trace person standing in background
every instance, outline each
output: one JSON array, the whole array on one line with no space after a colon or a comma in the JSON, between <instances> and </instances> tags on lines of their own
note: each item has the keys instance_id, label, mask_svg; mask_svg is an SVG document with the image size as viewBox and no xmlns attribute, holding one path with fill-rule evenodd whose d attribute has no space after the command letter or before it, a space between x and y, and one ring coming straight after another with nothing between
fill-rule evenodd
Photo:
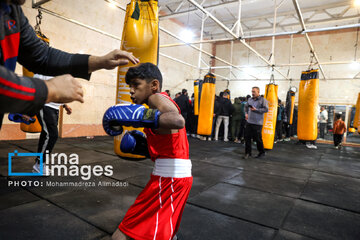
<instances>
[{"instance_id":1,"label":"person standing in background","mask_svg":"<svg viewBox=\"0 0 360 240\"><path fill-rule=\"evenodd\" d=\"M221 96L219 100L220 106L220 112L218 117L216 121L215 134L215 136L214 140L217 141L218 139L219 129L222 122L223 120L224 122L224 141L226 142L230 140L228 140L228 136L229 118L233 111L233 107L230 100L228 99L229 95L227 92L223 92L222 97Z\"/></svg>"},{"instance_id":2,"label":"person standing in background","mask_svg":"<svg viewBox=\"0 0 360 240\"><path fill-rule=\"evenodd\" d=\"M333 131L333 136L334 144L336 149L341 149L342 146L341 142L342 143L343 136L347 129L345 123L341 118L341 114L337 113L336 116L336 121L334 122Z\"/></svg>"},{"instance_id":3,"label":"person standing in background","mask_svg":"<svg viewBox=\"0 0 360 240\"><path fill-rule=\"evenodd\" d=\"M275 143L279 141L283 141L283 134L282 130L283 126L284 112L284 107L281 100L279 98L278 103L277 119L276 126L276 136Z\"/></svg>"},{"instance_id":4,"label":"person standing in background","mask_svg":"<svg viewBox=\"0 0 360 240\"><path fill-rule=\"evenodd\" d=\"M189 110L190 110L190 106L188 94L186 89L182 89L182 92L180 96L175 99L176 104L178 105L181 111L181 114L185 120L185 122L187 122Z\"/></svg>"},{"instance_id":5,"label":"person standing in background","mask_svg":"<svg viewBox=\"0 0 360 240\"><path fill-rule=\"evenodd\" d=\"M239 143L240 142L238 137L239 135L241 124L241 115L243 111L242 108L242 106L240 98L235 98L235 103L234 101L233 108L232 119L231 133L235 143Z\"/></svg>"},{"instance_id":6,"label":"person standing in background","mask_svg":"<svg viewBox=\"0 0 360 240\"><path fill-rule=\"evenodd\" d=\"M320 132L320 139L324 139L325 137L325 129L327 124L328 118L328 113L324 106L321 106L320 114L318 118L319 118Z\"/></svg>"}]
</instances>

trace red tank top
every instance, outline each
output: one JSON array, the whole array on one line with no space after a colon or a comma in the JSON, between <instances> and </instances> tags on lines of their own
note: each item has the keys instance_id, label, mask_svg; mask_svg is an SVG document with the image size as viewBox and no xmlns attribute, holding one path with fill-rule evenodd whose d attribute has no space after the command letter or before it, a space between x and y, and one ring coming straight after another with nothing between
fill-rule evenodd
<instances>
[{"instance_id":1,"label":"red tank top","mask_svg":"<svg viewBox=\"0 0 360 240\"><path fill-rule=\"evenodd\" d=\"M185 127L181 129L176 133L170 134L157 134L153 132L150 128L145 128L144 131L146 133L149 152L151 157L152 161L154 161L159 158L172 158L185 159L189 159L189 146ZM160 94L168 99L173 102L178 109L180 115L180 109L176 103L164 92L159 93Z\"/></svg>"}]
</instances>

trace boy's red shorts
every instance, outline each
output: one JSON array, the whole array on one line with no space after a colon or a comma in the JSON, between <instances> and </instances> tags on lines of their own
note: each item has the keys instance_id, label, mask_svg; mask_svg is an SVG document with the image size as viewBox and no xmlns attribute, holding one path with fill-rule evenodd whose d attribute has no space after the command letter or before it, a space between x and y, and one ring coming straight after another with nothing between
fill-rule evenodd
<instances>
[{"instance_id":1,"label":"boy's red shorts","mask_svg":"<svg viewBox=\"0 0 360 240\"><path fill-rule=\"evenodd\" d=\"M130 207L123 220L119 225L119 229L126 235L136 240L171 240L179 228L183 211L192 185L193 178L189 177L179 178L163 177L151 175L151 179L143 190L136 199L134 204Z\"/></svg>"}]
</instances>

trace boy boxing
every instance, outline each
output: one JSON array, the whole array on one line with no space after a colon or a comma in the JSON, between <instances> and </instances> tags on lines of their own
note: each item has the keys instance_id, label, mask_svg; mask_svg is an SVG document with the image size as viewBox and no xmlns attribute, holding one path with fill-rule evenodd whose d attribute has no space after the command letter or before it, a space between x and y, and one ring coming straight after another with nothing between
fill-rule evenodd
<instances>
[{"instance_id":1,"label":"boy boxing","mask_svg":"<svg viewBox=\"0 0 360 240\"><path fill-rule=\"evenodd\" d=\"M130 87L131 98L135 104L127 105L118 105L110 107L104 114L103 123L104 129L109 135L114 136L121 134L123 130L121 126L145 127L146 141L144 134L136 130L125 133L120 147L123 152L146 155L146 150L155 164L150 180L128 211L111 238L115 240L131 239L152 240L172 240L179 227L182 215L191 187L193 179L191 173L191 162L189 158L189 149L184 120L176 103L165 93L160 92L162 85L162 74L155 64L145 63L135 67L129 68L125 78L126 82ZM149 110L139 104L148 104ZM146 142L148 147L144 148Z\"/></svg>"}]
</instances>

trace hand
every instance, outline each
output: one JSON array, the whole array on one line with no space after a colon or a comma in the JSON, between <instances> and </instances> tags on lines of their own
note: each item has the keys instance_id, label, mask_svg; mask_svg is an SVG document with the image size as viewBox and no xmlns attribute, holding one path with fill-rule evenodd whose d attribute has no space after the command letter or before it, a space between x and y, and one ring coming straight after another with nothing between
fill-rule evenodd
<instances>
[{"instance_id":1,"label":"hand","mask_svg":"<svg viewBox=\"0 0 360 240\"><path fill-rule=\"evenodd\" d=\"M252 110L250 111L253 111L258 110L254 107L249 108Z\"/></svg>"},{"instance_id":2,"label":"hand","mask_svg":"<svg viewBox=\"0 0 360 240\"><path fill-rule=\"evenodd\" d=\"M68 74L55 77L45 82L47 86L48 90L48 96L46 102L64 103L68 103L74 101L78 101L82 103L84 102L83 97L83 92L81 84L74 78L71 75Z\"/></svg>"},{"instance_id":3,"label":"hand","mask_svg":"<svg viewBox=\"0 0 360 240\"><path fill-rule=\"evenodd\" d=\"M119 66L126 65L131 61L132 63L136 65L140 62L138 58L134 57L132 53L129 52L116 49L105 55L100 57L96 56L90 56L89 59L89 73L93 72L100 69L105 69L109 70L114 69L114 68Z\"/></svg>"},{"instance_id":4,"label":"hand","mask_svg":"<svg viewBox=\"0 0 360 240\"><path fill-rule=\"evenodd\" d=\"M248 120L248 114L245 114L245 120Z\"/></svg>"},{"instance_id":5,"label":"hand","mask_svg":"<svg viewBox=\"0 0 360 240\"><path fill-rule=\"evenodd\" d=\"M72 112L72 108L70 107L66 104L63 105L63 106L69 116Z\"/></svg>"},{"instance_id":6,"label":"hand","mask_svg":"<svg viewBox=\"0 0 360 240\"><path fill-rule=\"evenodd\" d=\"M23 113L22 118L23 120L27 122L29 122L31 119L31 117L27 115L24 115Z\"/></svg>"}]
</instances>

